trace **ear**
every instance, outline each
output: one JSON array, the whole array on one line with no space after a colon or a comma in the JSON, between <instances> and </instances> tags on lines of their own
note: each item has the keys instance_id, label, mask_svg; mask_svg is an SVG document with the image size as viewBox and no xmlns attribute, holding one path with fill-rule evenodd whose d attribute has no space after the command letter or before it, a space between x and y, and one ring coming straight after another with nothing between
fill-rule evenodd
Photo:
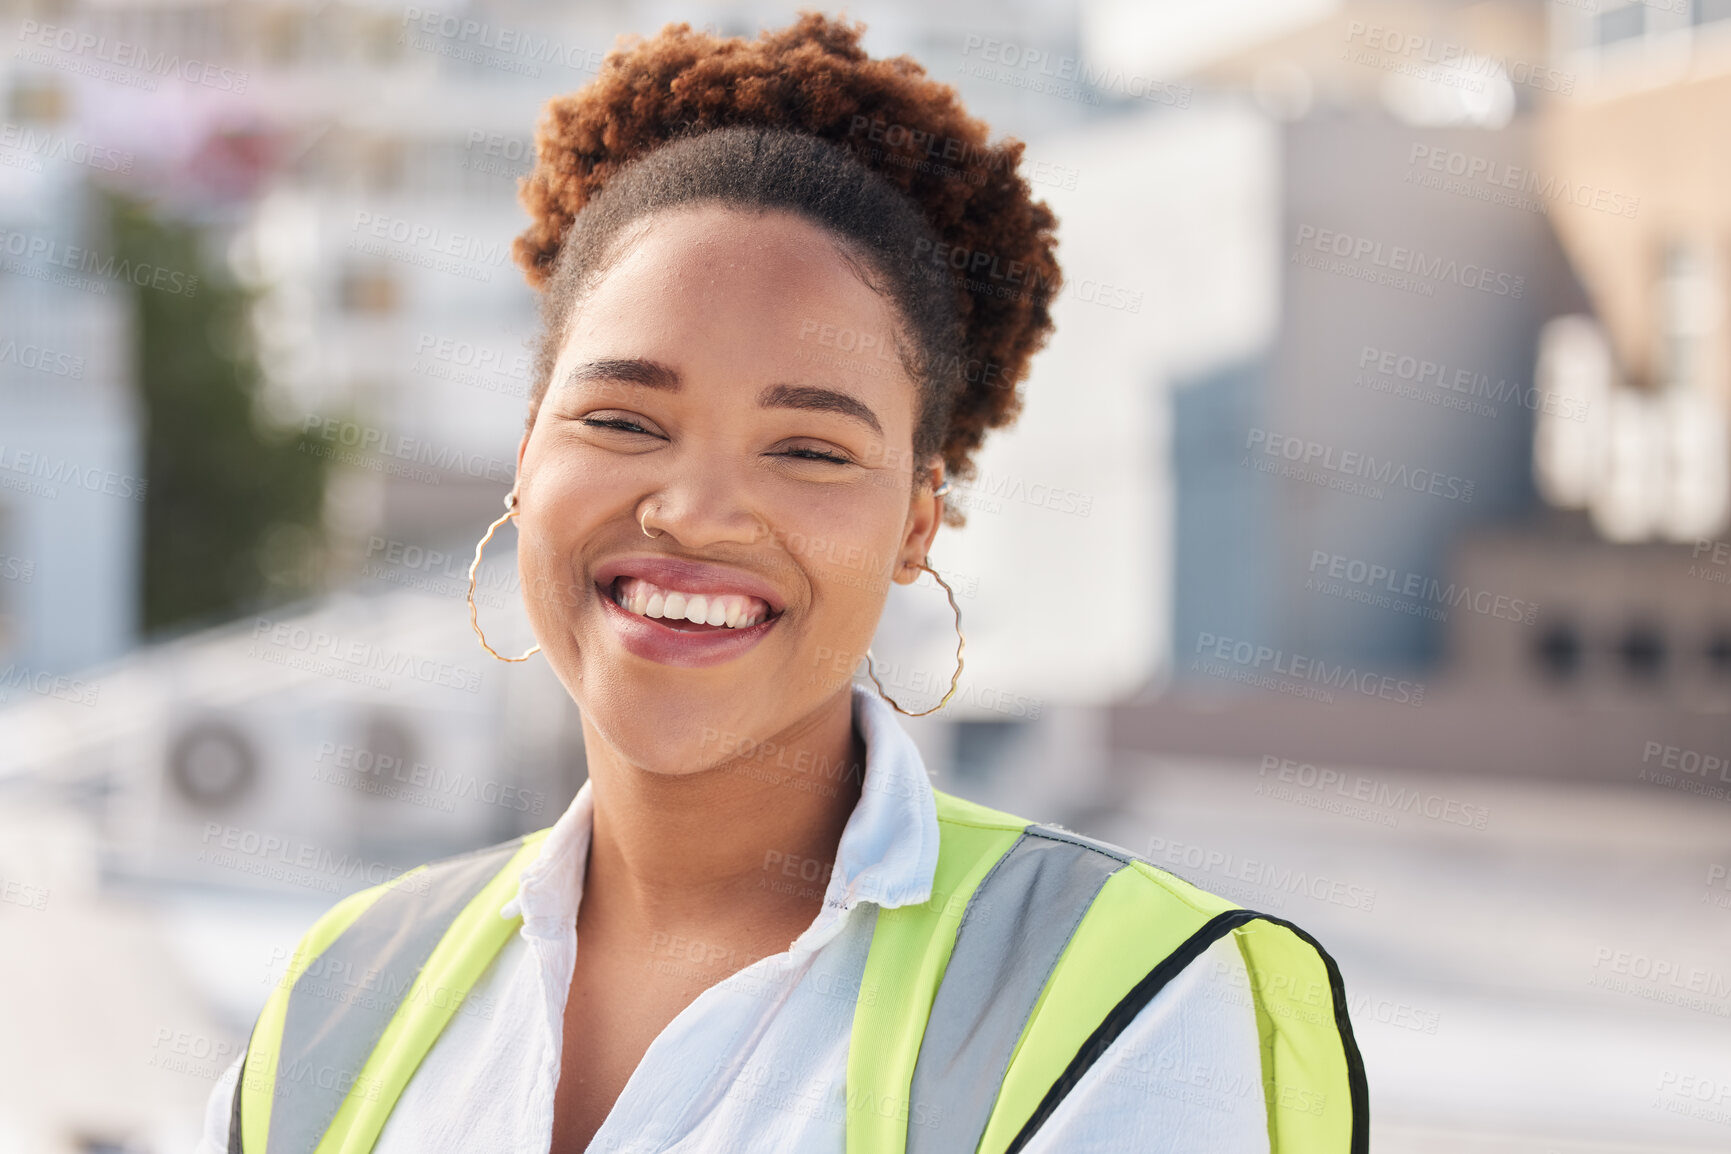
<instances>
[{"instance_id":1,"label":"ear","mask_svg":"<svg viewBox=\"0 0 1731 1154\"><path fill-rule=\"evenodd\" d=\"M904 536L897 554L897 567L892 579L901 584L910 584L920 576L920 564L924 562L941 524L944 498L935 494L934 490L943 483L943 465L941 457L934 457L924 472L930 479L929 483L917 484L911 496Z\"/></svg>"}]
</instances>

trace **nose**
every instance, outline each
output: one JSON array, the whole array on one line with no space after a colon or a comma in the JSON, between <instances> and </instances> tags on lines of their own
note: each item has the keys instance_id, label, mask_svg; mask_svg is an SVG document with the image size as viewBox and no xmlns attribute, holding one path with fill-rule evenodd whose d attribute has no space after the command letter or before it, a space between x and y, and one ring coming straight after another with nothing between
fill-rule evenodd
<instances>
[{"instance_id":1,"label":"nose","mask_svg":"<svg viewBox=\"0 0 1731 1154\"><path fill-rule=\"evenodd\" d=\"M749 485L738 470L710 459L695 459L678 467L664 483L645 495L634 510L643 532L652 537L663 537L686 548L698 550L720 544L754 545L771 531L767 522L755 509Z\"/></svg>"}]
</instances>

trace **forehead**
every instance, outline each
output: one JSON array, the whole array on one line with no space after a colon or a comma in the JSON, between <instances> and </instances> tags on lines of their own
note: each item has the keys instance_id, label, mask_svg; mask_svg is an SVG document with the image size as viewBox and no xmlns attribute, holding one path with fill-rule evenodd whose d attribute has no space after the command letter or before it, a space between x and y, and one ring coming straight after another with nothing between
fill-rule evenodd
<instances>
[{"instance_id":1,"label":"forehead","mask_svg":"<svg viewBox=\"0 0 1731 1154\"><path fill-rule=\"evenodd\" d=\"M832 234L795 214L778 211L752 211L702 204L658 213L633 227L624 252L579 305L566 344L628 334L637 339L682 339L685 343L714 342L745 352L788 342L811 344L813 328L842 326L890 338L896 317L890 302L871 288Z\"/></svg>"}]
</instances>

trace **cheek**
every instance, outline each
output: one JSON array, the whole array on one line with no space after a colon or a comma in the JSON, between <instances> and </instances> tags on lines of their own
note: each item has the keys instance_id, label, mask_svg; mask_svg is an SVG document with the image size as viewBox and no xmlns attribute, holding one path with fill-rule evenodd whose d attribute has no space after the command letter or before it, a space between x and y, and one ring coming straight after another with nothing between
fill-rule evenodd
<instances>
[{"instance_id":1,"label":"cheek","mask_svg":"<svg viewBox=\"0 0 1731 1154\"><path fill-rule=\"evenodd\" d=\"M811 630L808 639L823 654L846 656L846 650L857 649L862 656L886 598L905 516L905 505L893 499L891 489L859 486L831 493L813 492L781 504L773 521L779 545L804 573L810 589Z\"/></svg>"},{"instance_id":2,"label":"cheek","mask_svg":"<svg viewBox=\"0 0 1731 1154\"><path fill-rule=\"evenodd\" d=\"M556 462L543 461L531 467L528 455L519 485L520 514L517 518L519 568L526 604L531 614L567 613L585 604L591 590L581 582L580 556L584 545L613 518L630 515L628 490L621 484L619 473L598 468L574 455L566 455Z\"/></svg>"}]
</instances>

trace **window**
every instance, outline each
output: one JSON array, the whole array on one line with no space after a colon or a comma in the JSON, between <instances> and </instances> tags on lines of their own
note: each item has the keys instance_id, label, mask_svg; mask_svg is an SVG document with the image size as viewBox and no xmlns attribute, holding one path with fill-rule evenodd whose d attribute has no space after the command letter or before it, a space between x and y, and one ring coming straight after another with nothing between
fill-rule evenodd
<instances>
[{"instance_id":1,"label":"window","mask_svg":"<svg viewBox=\"0 0 1731 1154\"><path fill-rule=\"evenodd\" d=\"M1596 39L1600 47L1641 37L1645 30L1645 9L1640 0L1634 0L1621 6L1598 12L1596 24Z\"/></svg>"},{"instance_id":2,"label":"window","mask_svg":"<svg viewBox=\"0 0 1731 1154\"><path fill-rule=\"evenodd\" d=\"M1695 26L1731 19L1731 0L1693 0L1691 20Z\"/></svg>"}]
</instances>

